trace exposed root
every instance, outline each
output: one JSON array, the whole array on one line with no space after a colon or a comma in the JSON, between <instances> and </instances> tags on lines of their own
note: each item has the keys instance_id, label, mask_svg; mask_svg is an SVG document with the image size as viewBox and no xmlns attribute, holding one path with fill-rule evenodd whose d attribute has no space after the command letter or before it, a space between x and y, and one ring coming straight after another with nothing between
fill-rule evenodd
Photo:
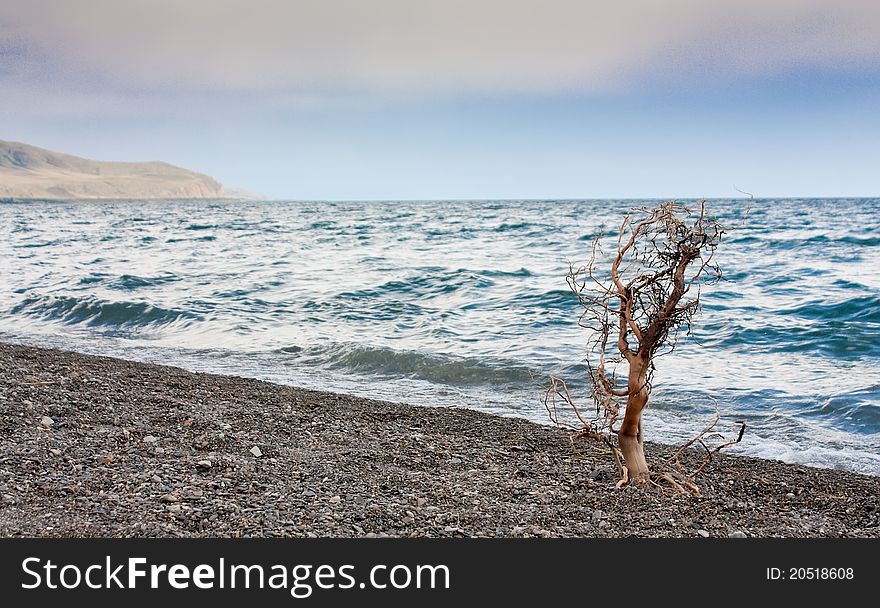
<instances>
[{"instance_id":1,"label":"exposed root","mask_svg":"<svg viewBox=\"0 0 880 608\"><path fill-rule=\"evenodd\" d=\"M664 472L651 472L650 483L656 487L661 488L670 488L675 493L685 493L697 496L701 495L699 487L692 481L674 472L668 471Z\"/></svg>"},{"instance_id":2,"label":"exposed root","mask_svg":"<svg viewBox=\"0 0 880 608\"><path fill-rule=\"evenodd\" d=\"M716 399L710 396L715 412L711 421L694 437L679 447L671 457L661 464L658 471L651 471L648 477L640 482L660 488L671 490L675 493L683 493L697 496L701 495L700 489L695 480L711 463L714 454L727 447L741 441L745 431L746 423L739 421L740 427L736 438L724 441L714 446L708 445L707 440L711 438L724 438L720 434L712 432L720 421L720 413ZM610 421L617 421L617 411L607 412L605 417L586 418L573 400L565 380L551 376L551 383L545 396L544 403L552 422L558 426L569 428L573 431L568 437L571 442L584 438L600 442L609 449L616 465L618 477L615 487L620 488L629 483L636 483L640 481L631 477L620 450L616 443L616 433ZM704 448L704 455L700 464L690 471L686 471L681 459L685 450L697 444ZM580 426L561 420L558 411L557 400L561 400L573 412Z\"/></svg>"},{"instance_id":3,"label":"exposed root","mask_svg":"<svg viewBox=\"0 0 880 608\"><path fill-rule=\"evenodd\" d=\"M563 379L551 375L550 380L543 402L551 421L558 426L568 428L574 431L568 436L571 442L581 438L587 438L601 443L609 449L617 467L618 475L624 484L629 478L627 469L624 464L622 454L616 443L616 432L613 427L618 418L618 411L609 400L609 405L604 412L604 416L600 416L597 407L597 415L592 418L588 418L582 414L581 410L574 401L567 385ZM566 409L573 412L577 420L577 425L564 421L559 416L557 402L562 402Z\"/></svg>"},{"instance_id":4,"label":"exposed root","mask_svg":"<svg viewBox=\"0 0 880 608\"><path fill-rule=\"evenodd\" d=\"M724 439L722 435L712 432L720 420L720 415L717 400L710 396L715 412L712 420L693 438L678 448L674 455L665 461L660 468L660 472L656 475L661 479L670 483L675 487L681 488L682 486L695 495L701 494L695 480L711 463L713 455L725 448L741 441L746 428L745 422L737 421L741 425L736 438L724 441L711 447L706 443L706 439L712 437ZM684 451L695 444L699 444L705 451L703 459L699 465L689 472L685 473L681 458Z\"/></svg>"},{"instance_id":5,"label":"exposed root","mask_svg":"<svg viewBox=\"0 0 880 608\"><path fill-rule=\"evenodd\" d=\"M628 469L625 466L621 465L622 470L622 474L620 480L616 483L616 488L620 488L624 485L628 483L629 479Z\"/></svg>"}]
</instances>

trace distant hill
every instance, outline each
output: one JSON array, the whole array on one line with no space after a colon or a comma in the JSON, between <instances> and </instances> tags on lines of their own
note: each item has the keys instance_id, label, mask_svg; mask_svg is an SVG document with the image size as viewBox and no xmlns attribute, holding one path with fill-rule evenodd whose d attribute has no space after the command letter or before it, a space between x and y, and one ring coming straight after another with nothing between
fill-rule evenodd
<instances>
[{"instance_id":1,"label":"distant hill","mask_svg":"<svg viewBox=\"0 0 880 608\"><path fill-rule=\"evenodd\" d=\"M191 171L163 162L118 162L96 161L51 151L20 143L0 141L0 199L153 199L178 198L260 198L239 190L230 190L209 176Z\"/></svg>"}]
</instances>

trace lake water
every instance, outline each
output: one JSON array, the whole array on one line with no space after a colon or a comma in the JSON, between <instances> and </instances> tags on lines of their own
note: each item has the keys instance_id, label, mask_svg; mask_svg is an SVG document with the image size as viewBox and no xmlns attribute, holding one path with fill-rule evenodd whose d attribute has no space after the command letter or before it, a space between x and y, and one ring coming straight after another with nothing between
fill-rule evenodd
<instances>
[{"instance_id":1,"label":"lake water","mask_svg":"<svg viewBox=\"0 0 880 608\"><path fill-rule=\"evenodd\" d=\"M597 231L614 229L629 207L652 203L636 201L510 201L330 202L42 202L0 203L0 340L64 348L424 405L463 407L548 422L541 402L546 375L556 372L573 381L585 405L584 331L576 326L578 303L564 283L569 262L585 262ZM718 252L725 280L702 288L703 311L691 336L672 355L658 359L654 391L645 422L647 439L673 443L692 437L712 416L708 395L718 399L723 416L719 429L732 434L739 419L748 422L746 436L733 452L880 475L880 199L792 199L708 202L710 212L732 229Z\"/></svg>"}]
</instances>

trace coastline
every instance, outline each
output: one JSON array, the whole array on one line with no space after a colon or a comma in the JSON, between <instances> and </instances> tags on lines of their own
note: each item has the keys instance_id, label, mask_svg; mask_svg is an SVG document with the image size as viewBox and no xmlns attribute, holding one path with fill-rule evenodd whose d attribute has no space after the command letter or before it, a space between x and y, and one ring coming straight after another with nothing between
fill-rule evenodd
<instances>
[{"instance_id":1,"label":"coastline","mask_svg":"<svg viewBox=\"0 0 880 608\"><path fill-rule=\"evenodd\" d=\"M514 418L505 418L465 409L427 408L302 389L250 379L190 372L176 368L41 348L0 343L0 536L151 536L293 536L346 537L375 536L693 537L838 536L880 537L880 478L837 470L819 469L720 453L698 481L704 495L695 497L633 487L615 488L616 474L608 453L592 441L570 442L566 431ZM649 460L660 460L674 448L649 445Z\"/></svg>"}]
</instances>

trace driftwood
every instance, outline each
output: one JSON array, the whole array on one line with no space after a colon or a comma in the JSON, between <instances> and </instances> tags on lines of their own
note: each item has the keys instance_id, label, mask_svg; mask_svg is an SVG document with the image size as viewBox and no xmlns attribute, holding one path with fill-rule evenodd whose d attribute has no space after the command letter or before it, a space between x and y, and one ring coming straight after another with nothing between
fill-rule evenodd
<instances>
[{"instance_id":1,"label":"driftwood","mask_svg":"<svg viewBox=\"0 0 880 608\"><path fill-rule=\"evenodd\" d=\"M575 402L565 380L552 376L543 402L553 423L573 428L573 437L586 437L600 441L608 446L618 466L621 485L629 482L639 484L665 482L677 489L698 491L693 478L705 469L713 454L736 440L710 448L705 442L718 421L718 417L682 449L698 444L705 448L708 460L695 471L685 474L680 471L680 451L656 472L652 472L645 458L642 416L651 392L655 358L673 352L679 338L689 334L693 318L700 310L699 288L706 282L721 277L721 271L713 260L724 233L723 228L706 214L705 203L701 202L697 213L671 200L651 209L638 209L625 216L617 234L615 252L609 257L602 255L602 231L593 240L589 262L581 267L570 266L566 281L583 308L577 323L588 331L587 362L595 411L589 416ZM576 423L563 422L558 414L559 404L574 412ZM607 258L611 267L607 275L599 274L600 263Z\"/></svg>"}]
</instances>

